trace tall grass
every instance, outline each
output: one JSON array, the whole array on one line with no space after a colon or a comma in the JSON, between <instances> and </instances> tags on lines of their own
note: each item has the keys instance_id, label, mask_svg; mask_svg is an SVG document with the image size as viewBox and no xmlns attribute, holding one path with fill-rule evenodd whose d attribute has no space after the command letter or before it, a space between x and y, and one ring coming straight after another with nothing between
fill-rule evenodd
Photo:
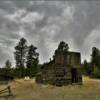
<instances>
[{"instance_id":1,"label":"tall grass","mask_svg":"<svg viewBox=\"0 0 100 100\"><path fill-rule=\"evenodd\" d=\"M13 97L9 97L9 99L4 98L6 97L1 97L0 100L100 100L100 80L92 79L90 79L86 77L84 78L83 79L83 84L82 86L76 85L71 86L73 85L71 85L59 87L57 87L49 85L40 85L35 83L34 80L25 81L23 80L17 80L11 84L12 86L13 95L14 95ZM4 87L2 86L0 86L0 89Z\"/></svg>"}]
</instances>

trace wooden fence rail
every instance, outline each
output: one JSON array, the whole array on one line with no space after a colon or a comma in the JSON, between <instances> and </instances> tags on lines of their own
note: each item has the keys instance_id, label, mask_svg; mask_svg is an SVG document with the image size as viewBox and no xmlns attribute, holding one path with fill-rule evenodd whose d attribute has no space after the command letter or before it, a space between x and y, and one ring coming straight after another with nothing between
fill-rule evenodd
<instances>
[{"instance_id":1,"label":"wooden fence rail","mask_svg":"<svg viewBox=\"0 0 100 100\"><path fill-rule=\"evenodd\" d=\"M6 87L6 88L0 91L0 94L3 94L8 92L9 95L12 95L11 87L9 86Z\"/></svg>"}]
</instances>

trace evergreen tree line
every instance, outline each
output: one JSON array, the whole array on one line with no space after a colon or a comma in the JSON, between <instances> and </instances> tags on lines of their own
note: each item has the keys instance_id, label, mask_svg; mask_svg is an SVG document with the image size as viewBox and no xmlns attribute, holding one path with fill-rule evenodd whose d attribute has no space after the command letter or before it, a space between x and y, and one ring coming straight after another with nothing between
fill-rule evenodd
<instances>
[{"instance_id":1,"label":"evergreen tree line","mask_svg":"<svg viewBox=\"0 0 100 100\"><path fill-rule=\"evenodd\" d=\"M41 65L39 63L39 53L37 51L37 47L33 45L32 44L28 46L27 44L27 40L25 38L21 38L17 44L16 45L14 49L15 49L14 55L15 61L16 62L15 67L12 67L12 65L10 61L11 60L7 60L5 63L5 66L2 68L0 68L0 74L3 74L9 76L13 76L17 78L21 78L26 76L33 77L40 71ZM100 78L100 50L98 48L94 47L92 48L91 61L89 62L86 61L88 60L83 60L85 61L81 64L82 68L82 74L85 75L92 76L90 77ZM54 51L56 52L57 50L62 51L68 51L69 47L68 44L63 41L62 40L58 46L58 49Z\"/></svg>"},{"instance_id":2,"label":"evergreen tree line","mask_svg":"<svg viewBox=\"0 0 100 100\"><path fill-rule=\"evenodd\" d=\"M29 47L27 44L27 40L25 38L21 38L17 44L14 49L15 49L14 55L15 61L16 62L15 67L12 67L12 65L10 61L11 60L7 60L5 63L5 66L2 68L0 68L0 74L6 75L9 76L13 76L17 78L21 78L26 76L33 77L36 75L38 69L40 69L37 67L41 66L39 64L39 53L37 51L37 47L31 44Z\"/></svg>"},{"instance_id":3,"label":"evergreen tree line","mask_svg":"<svg viewBox=\"0 0 100 100\"><path fill-rule=\"evenodd\" d=\"M92 49L91 59L90 62L86 62L88 61L86 60L85 59L82 65L82 71L84 75L87 75L94 78L100 78L100 50L98 48L94 47Z\"/></svg>"}]
</instances>

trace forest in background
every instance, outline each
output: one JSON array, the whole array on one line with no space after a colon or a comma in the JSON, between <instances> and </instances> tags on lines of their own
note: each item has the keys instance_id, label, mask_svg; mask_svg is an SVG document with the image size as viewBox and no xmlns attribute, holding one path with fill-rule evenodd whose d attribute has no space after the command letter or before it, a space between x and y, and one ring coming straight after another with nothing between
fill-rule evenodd
<instances>
[{"instance_id":1,"label":"forest in background","mask_svg":"<svg viewBox=\"0 0 100 100\"><path fill-rule=\"evenodd\" d=\"M15 67L13 67L11 61L9 59L5 62L5 66L1 68L0 69L0 73L1 75L12 76L15 78L22 78L26 76L29 76L31 78L36 76L36 75L40 70L42 65L40 64L39 63L39 53L37 51L37 47L32 44L28 46L27 44L27 40L25 38L21 38L14 48L15 50L14 54L15 62L16 62ZM85 61L81 64L82 74L88 76L89 76L93 78L100 78L100 52L98 48L94 47L92 49L91 59L90 62L87 62L87 60L83 60ZM63 41L61 41L58 46L58 48L62 49L67 48L67 49L69 48L67 43L66 43Z\"/></svg>"}]
</instances>

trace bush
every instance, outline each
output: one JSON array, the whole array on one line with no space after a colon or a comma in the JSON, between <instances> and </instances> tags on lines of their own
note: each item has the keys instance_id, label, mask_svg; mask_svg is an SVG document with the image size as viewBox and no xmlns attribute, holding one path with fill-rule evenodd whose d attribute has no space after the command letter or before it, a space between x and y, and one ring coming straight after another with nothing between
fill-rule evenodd
<instances>
[{"instance_id":1,"label":"bush","mask_svg":"<svg viewBox=\"0 0 100 100\"><path fill-rule=\"evenodd\" d=\"M100 78L100 68L96 67L95 67L93 72L92 75L94 78Z\"/></svg>"}]
</instances>

